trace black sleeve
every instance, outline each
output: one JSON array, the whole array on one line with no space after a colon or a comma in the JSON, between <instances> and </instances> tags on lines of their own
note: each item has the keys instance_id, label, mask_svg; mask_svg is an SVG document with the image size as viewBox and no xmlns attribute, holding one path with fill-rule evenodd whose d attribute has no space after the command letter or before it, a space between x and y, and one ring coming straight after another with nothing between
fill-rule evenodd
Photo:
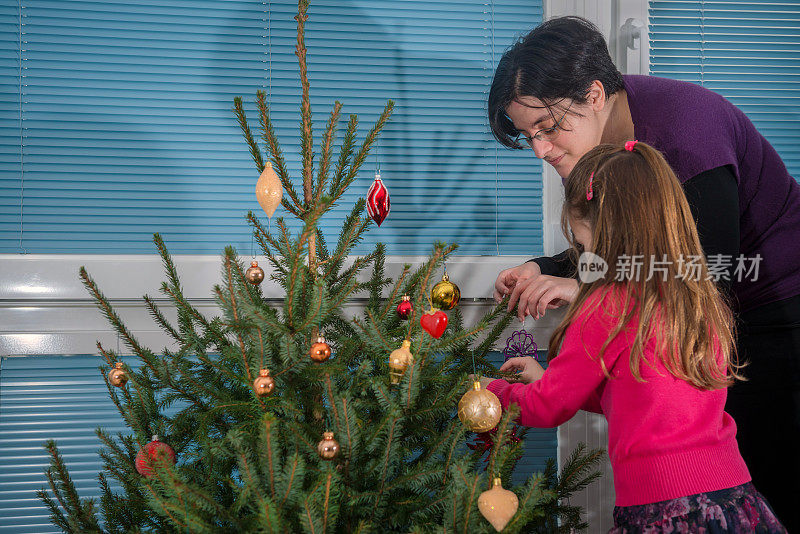
<instances>
[{"instance_id":1,"label":"black sleeve","mask_svg":"<svg viewBox=\"0 0 800 534\"><path fill-rule=\"evenodd\" d=\"M740 241L738 185L730 166L722 166L701 173L689 179L682 185L698 229L700 243L707 258L717 255L730 259L730 263L734 265L736 257L739 255ZM730 294L733 265L718 282L721 289Z\"/></svg>"},{"instance_id":2,"label":"black sleeve","mask_svg":"<svg viewBox=\"0 0 800 534\"><path fill-rule=\"evenodd\" d=\"M739 253L740 238L739 227L738 184L730 167L722 166L699 174L686 181L683 185L684 191L697 226L701 245L706 256L719 255L730 259L732 264ZM571 278L577 275L577 259L574 249L569 249L553 257L542 257L529 260L538 263L542 274ZM732 265L725 276L719 282L725 292L730 292Z\"/></svg>"},{"instance_id":3,"label":"black sleeve","mask_svg":"<svg viewBox=\"0 0 800 534\"><path fill-rule=\"evenodd\" d=\"M552 257L542 257L529 260L538 264L542 274L567 278L572 278L576 276L577 272L577 257L574 249L570 248Z\"/></svg>"}]
</instances>

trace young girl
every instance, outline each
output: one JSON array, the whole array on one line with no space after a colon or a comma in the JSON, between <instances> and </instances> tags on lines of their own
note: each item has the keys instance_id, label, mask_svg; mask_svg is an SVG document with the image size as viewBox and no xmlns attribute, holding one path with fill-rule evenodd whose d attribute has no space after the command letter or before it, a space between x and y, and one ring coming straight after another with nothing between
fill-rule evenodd
<instances>
[{"instance_id":1,"label":"young girl","mask_svg":"<svg viewBox=\"0 0 800 534\"><path fill-rule=\"evenodd\" d=\"M608 421L609 454L613 470L616 498L613 533L668 532L786 533L763 496L756 490L737 446L735 421L724 411L726 387L739 378L734 349L733 317L708 273L694 221L679 182L660 153L646 144L631 141L622 146L599 145L582 157L566 180L562 227L578 252L590 251L607 262L608 270L602 279L581 284L564 319L550 340L549 353L552 357L546 372L531 358L511 358L500 370L518 370L521 383L492 380L486 387L498 396L504 408L515 402L521 409L520 423L535 427L555 427L569 420L579 409L602 413ZM550 295L539 302L541 307L563 295Z\"/></svg>"}]
</instances>

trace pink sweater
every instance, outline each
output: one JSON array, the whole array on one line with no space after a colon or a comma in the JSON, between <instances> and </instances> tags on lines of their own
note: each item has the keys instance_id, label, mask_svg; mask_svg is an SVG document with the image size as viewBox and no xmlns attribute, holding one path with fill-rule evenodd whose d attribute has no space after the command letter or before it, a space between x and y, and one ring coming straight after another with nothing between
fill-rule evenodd
<instances>
[{"instance_id":1,"label":"pink sweater","mask_svg":"<svg viewBox=\"0 0 800 534\"><path fill-rule=\"evenodd\" d=\"M510 384L503 380L494 380L487 387L499 397L504 408L515 402L521 407L520 424L542 428L555 427L569 420L580 409L604 414L608 422L609 443L608 450L613 470L617 506L641 505L736 486L751 480L735 439L736 426L731 416L724 412L727 389L704 391L672 376L661 363L641 365L641 376L647 382L637 382L630 370L629 356L636 325L629 325L607 347L603 359L612 379L605 378L597 357L604 341L609 337L621 309L619 298L612 293L592 312L588 306L599 297L591 296L568 328L560 352L551 361L542 378L531 384ZM644 358L655 363L654 339L646 345Z\"/></svg>"}]
</instances>

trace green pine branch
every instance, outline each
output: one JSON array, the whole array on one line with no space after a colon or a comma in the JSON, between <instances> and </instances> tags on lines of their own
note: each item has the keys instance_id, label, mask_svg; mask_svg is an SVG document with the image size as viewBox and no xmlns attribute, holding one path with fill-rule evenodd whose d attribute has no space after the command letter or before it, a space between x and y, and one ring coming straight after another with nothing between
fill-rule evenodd
<instances>
[{"instance_id":1,"label":"green pine branch","mask_svg":"<svg viewBox=\"0 0 800 534\"><path fill-rule=\"evenodd\" d=\"M233 110L237 117L241 129L250 150L251 155L253 159L259 174L262 172L265 166L263 162L263 158L260 150L255 140L249 127L245 112L243 108L242 97L235 97Z\"/></svg>"},{"instance_id":2,"label":"green pine branch","mask_svg":"<svg viewBox=\"0 0 800 534\"><path fill-rule=\"evenodd\" d=\"M330 115L326 129L323 137L322 150L317 177L317 181L312 191L312 195L315 199L319 197L325 189L326 182L329 178L329 174L333 142L341 111L342 105L339 101L336 101Z\"/></svg>"},{"instance_id":3,"label":"green pine branch","mask_svg":"<svg viewBox=\"0 0 800 534\"><path fill-rule=\"evenodd\" d=\"M274 169L280 180L284 191L288 194L289 199L283 198L281 204L289 213L296 217L301 217L303 207L302 203L295 190L289 175L284 157L270 118L269 107L266 101L266 96L264 92L259 90L256 94L262 132L262 137L266 144L269 150Z\"/></svg>"},{"instance_id":4,"label":"green pine branch","mask_svg":"<svg viewBox=\"0 0 800 534\"><path fill-rule=\"evenodd\" d=\"M45 504L50 511L54 524L65 532L72 533L102 533L96 513L95 505L93 499L80 499L74 484L66 468L63 458L57 449L54 440L48 440L45 445L50 457L50 465L45 473L52 496L44 489L37 491L37 495Z\"/></svg>"}]
</instances>

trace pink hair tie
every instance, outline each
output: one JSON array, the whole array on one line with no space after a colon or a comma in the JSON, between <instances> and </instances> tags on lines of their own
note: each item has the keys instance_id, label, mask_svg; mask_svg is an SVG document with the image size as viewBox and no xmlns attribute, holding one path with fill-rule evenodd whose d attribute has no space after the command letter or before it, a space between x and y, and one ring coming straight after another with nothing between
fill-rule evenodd
<instances>
[{"instance_id":1,"label":"pink hair tie","mask_svg":"<svg viewBox=\"0 0 800 534\"><path fill-rule=\"evenodd\" d=\"M629 151L633 151L633 149L635 145L638 141L636 140L632 140L634 141L627 141L624 146L625 150Z\"/></svg>"},{"instance_id":2,"label":"pink hair tie","mask_svg":"<svg viewBox=\"0 0 800 534\"><path fill-rule=\"evenodd\" d=\"M593 182L594 172L590 173L590 178L587 192L586 197L587 201L592 200L593 196Z\"/></svg>"}]
</instances>

